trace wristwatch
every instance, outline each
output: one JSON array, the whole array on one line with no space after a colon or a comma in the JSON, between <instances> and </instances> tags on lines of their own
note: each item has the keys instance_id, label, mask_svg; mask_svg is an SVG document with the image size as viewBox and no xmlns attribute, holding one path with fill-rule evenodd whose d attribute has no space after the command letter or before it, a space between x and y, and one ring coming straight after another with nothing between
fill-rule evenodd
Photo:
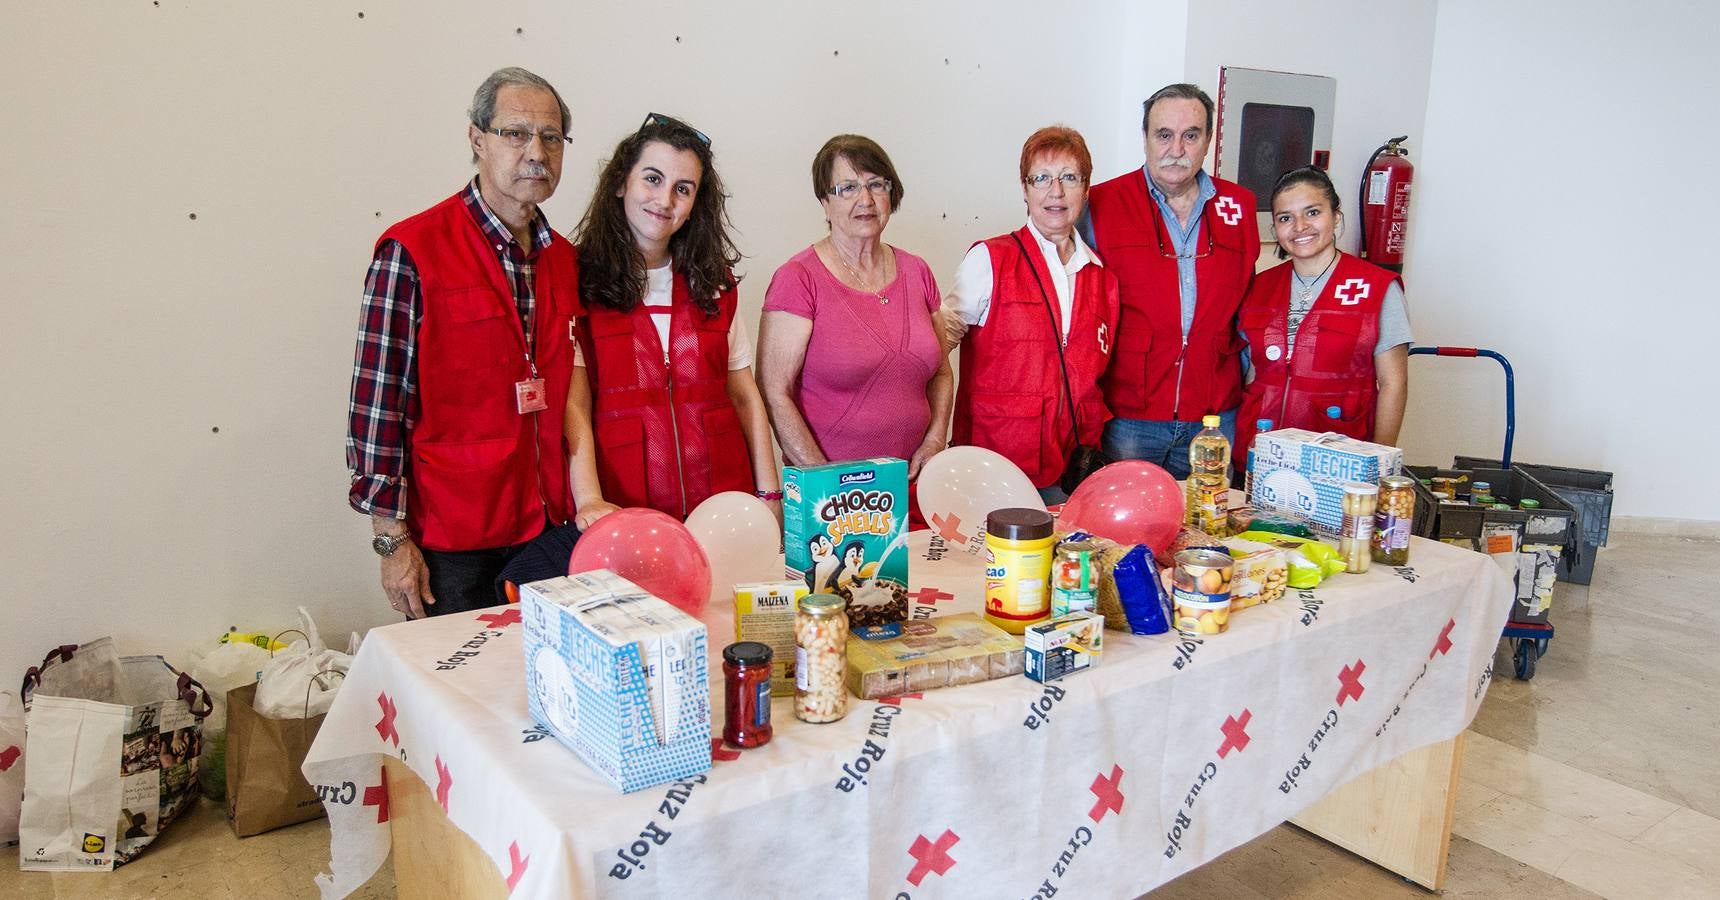
<instances>
[{"instance_id":1,"label":"wristwatch","mask_svg":"<svg viewBox=\"0 0 1720 900\"><path fill-rule=\"evenodd\" d=\"M411 538L409 533L402 533L397 535L379 534L374 536L371 545L374 552L379 556L385 558L391 557L401 546L409 542Z\"/></svg>"}]
</instances>

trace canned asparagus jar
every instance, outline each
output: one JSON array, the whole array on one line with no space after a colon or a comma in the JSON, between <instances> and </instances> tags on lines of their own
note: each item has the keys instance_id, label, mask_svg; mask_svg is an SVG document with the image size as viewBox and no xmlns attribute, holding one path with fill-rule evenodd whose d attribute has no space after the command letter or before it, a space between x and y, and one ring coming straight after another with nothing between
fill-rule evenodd
<instances>
[{"instance_id":1,"label":"canned asparagus jar","mask_svg":"<svg viewBox=\"0 0 1720 900\"><path fill-rule=\"evenodd\" d=\"M849 627L843 598L832 594L812 594L799 599L795 627L796 653L795 717L810 723L822 723L840 720L847 713L848 695L845 685L846 649Z\"/></svg>"},{"instance_id":2,"label":"canned asparagus jar","mask_svg":"<svg viewBox=\"0 0 1720 900\"><path fill-rule=\"evenodd\" d=\"M1346 573L1361 574L1368 570L1372 557L1372 540L1380 488L1378 484L1359 482L1343 483L1342 524L1340 532L1340 553L1346 565Z\"/></svg>"}]
</instances>

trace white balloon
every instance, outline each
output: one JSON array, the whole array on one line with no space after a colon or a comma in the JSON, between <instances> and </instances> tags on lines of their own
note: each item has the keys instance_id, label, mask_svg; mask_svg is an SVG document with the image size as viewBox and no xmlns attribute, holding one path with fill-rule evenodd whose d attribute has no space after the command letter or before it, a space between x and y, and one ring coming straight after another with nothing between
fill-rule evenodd
<instances>
[{"instance_id":1,"label":"white balloon","mask_svg":"<svg viewBox=\"0 0 1720 900\"><path fill-rule=\"evenodd\" d=\"M926 462L918 478L917 500L922 516L935 532L954 528L970 541L982 535L986 516L994 510L1006 508L1028 508L1044 510L1045 505L1031 481L1015 464L996 452L982 447L964 445L949 447Z\"/></svg>"},{"instance_id":2,"label":"white balloon","mask_svg":"<svg viewBox=\"0 0 1720 900\"><path fill-rule=\"evenodd\" d=\"M781 549L782 532L776 518L765 503L752 495L735 490L713 495L700 504L688 517L685 524L707 556L712 571L710 601L732 600L733 584L762 581L777 581L784 577Z\"/></svg>"}]
</instances>

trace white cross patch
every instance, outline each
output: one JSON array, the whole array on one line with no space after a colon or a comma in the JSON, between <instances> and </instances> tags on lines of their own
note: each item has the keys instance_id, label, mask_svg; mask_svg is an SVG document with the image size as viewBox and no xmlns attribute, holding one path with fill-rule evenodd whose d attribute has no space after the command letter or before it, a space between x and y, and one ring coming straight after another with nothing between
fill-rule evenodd
<instances>
[{"instance_id":1,"label":"white cross patch","mask_svg":"<svg viewBox=\"0 0 1720 900\"><path fill-rule=\"evenodd\" d=\"M1099 347L1103 353L1108 354L1110 349L1108 345L1108 328L1106 323L1100 322L1097 327L1097 339Z\"/></svg>"},{"instance_id":2,"label":"white cross patch","mask_svg":"<svg viewBox=\"0 0 1720 900\"><path fill-rule=\"evenodd\" d=\"M1341 284L1333 293L1342 305L1357 305L1363 300L1368 298L1371 288L1366 282L1358 278L1350 278Z\"/></svg>"},{"instance_id":3,"label":"white cross patch","mask_svg":"<svg viewBox=\"0 0 1720 900\"><path fill-rule=\"evenodd\" d=\"M1235 226L1242 216L1244 211L1240 204L1230 196L1224 196L1219 198L1215 206L1216 214L1228 225Z\"/></svg>"}]
</instances>

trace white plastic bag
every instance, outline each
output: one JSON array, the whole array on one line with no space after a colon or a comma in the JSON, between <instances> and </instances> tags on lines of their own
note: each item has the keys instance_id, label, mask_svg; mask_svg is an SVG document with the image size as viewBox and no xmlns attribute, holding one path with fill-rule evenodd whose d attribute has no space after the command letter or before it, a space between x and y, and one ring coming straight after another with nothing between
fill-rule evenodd
<instances>
[{"instance_id":1,"label":"white plastic bag","mask_svg":"<svg viewBox=\"0 0 1720 900\"><path fill-rule=\"evenodd\" d=\"M25 763L23 756L25 744L24 709L17 695L9 691L0 691L0 845L10 845L18 840L21 801L24 789Z\"/></svg>"},{"instance_id":2,"label":"white plastic bag","mask_svg":"<svg viewBox=\"0 0 1720 900\"><path fill-rule=\"evenodd\" d=\"M259 714L276 719L312 718L327 713L342 678L323 675L329 672L345 674L351 663L352 655L330 649L324 644L308 611L302 605L298 610L306 640L293 642L285 650L276 652L261 673L253 707Z\"/></svg>"}]
</instances>

